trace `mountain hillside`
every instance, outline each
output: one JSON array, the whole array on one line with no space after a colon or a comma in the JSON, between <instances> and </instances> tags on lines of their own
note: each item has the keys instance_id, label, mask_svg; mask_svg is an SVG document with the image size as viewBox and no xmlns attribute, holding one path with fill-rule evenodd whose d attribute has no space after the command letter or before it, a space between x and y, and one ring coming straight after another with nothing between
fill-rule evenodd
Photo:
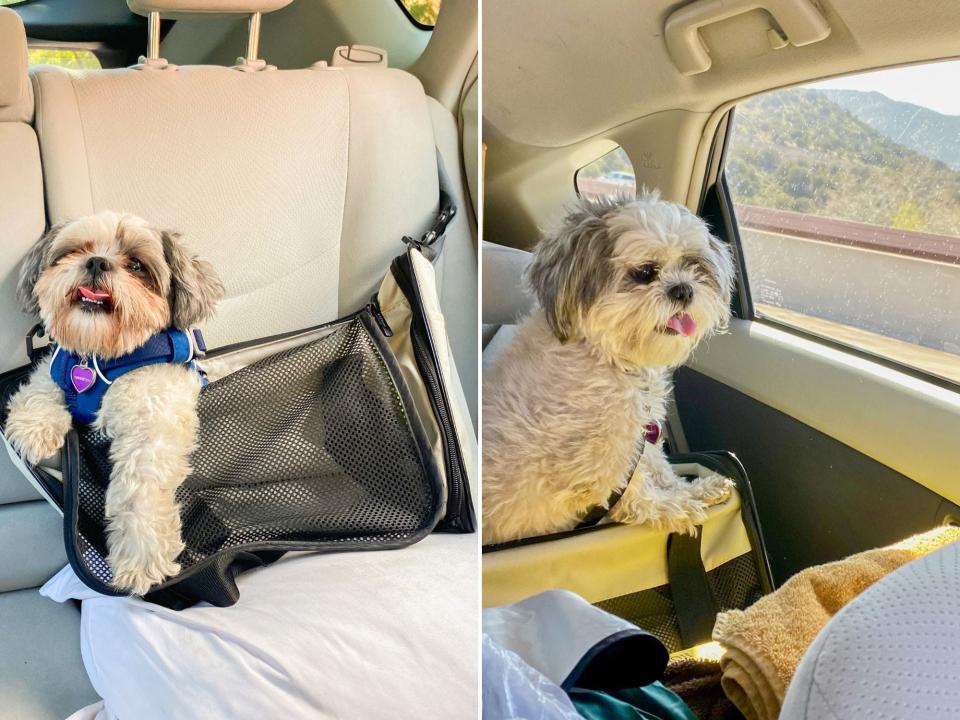
<instances>
[{"instance_id":1,"label":"mountain hillside","mask_svg":"<svg viewBox=\"0 0 960 720\"><path fill-rule=\"evenodd\" d=\"M727 174L735 202L771 208L790 210L899 228L960 236L960 173L937 159L933 159L897 142L861 120L828 96L829 91L799 88L757 97L737 106L733 135L727 157Z\"/></svg>"},{"instance_id":2,"label":"mountain hillside","mask_svg":"<svg viewBox=\"0 0 960 720\"><path fill-rule=\"evenodd\" d=\"M929 109L905 102L895 101L877 92L863 92L852 90L822 90L826 97L851 113L858 119L895 141L931 158L939 159L955 170L960 170L960 116L944 115Z\"/></svg>"}]
</instances>

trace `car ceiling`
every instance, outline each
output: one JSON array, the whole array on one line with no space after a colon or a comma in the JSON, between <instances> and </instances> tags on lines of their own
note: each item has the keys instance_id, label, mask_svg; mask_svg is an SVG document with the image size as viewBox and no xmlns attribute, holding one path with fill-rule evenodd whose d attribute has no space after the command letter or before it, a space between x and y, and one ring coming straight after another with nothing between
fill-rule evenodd
<instances>
[{"instance_id":1,"label":"car ceiling","mask_svg":"<svg viewBox=\"0 0 960 720\"><path fill-rule=\"evenodd\" d=\"M822 0L818 4L832 28L828 39L808 46L772 50L766 35L771 22L765 11L757 10L702 28L701 35L709 48L714 66L703 74L686 77L671 62L663 38L664 22L673 10L690 3L661 0L579 0L559 3L554 0L485 0L483 5L484 123L492 133L523 144L557 147L572 144L638 118L674 108L709 113L727 102L777 87L865 69L960 55L960 3L949 0L917 0L883 3L870 0Z\"/></svg>"}]
</instances>

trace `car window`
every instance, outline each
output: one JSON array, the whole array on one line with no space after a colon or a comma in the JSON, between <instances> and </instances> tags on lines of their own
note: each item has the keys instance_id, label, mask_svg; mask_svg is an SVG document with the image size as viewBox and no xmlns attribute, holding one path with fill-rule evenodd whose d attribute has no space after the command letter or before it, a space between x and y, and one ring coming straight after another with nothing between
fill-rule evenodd
<instances>
[{"instance_id":1,"label":"car window","mask_svg":"<svg viewBox=\"0 0 960 720\"><path fill-rule=\"evenodd\" d=\"M960 80L960 61L922 65L859 75L778 91L744 102L736 108L725 170L734 205L749 286L756 314L960 383L960 95L946 91Z\"/></svg>"},{"instance_id":2,"label":"car window","mask_svg":"<svg viewBox=\"0 0 960 720\"><path fill-rule=\"evenodd\" d=\"M63 47L43 46L30 46L28 50L28 57L30 65L56 65L68 68L88 70L101 68L101 64L96 55L88 49Z\"/></svg>"},{"instance_id":3,"label":"car window","mask_svg":"<svg viewBox=\"0 0 960 720\"><path fill-rule=\"evenodd\" d=\"M574 182L577 193L583 195L603 195L623 193L634 194L636 189L636 182L632 162L622 147L618 146L613 150L608 152L587 165L581 168L575 173Z\"/></svg>"},{"instance_id":4,"label":"car window","mask_svg":"<svg viewBox=\"0 0 960 720\"><path fill-rule=\"evenodd\" d=\"M427 29L432 29L436 22L442 0L397 0L411 21L418 26Z\"/></svg>"},{"instance_id":5,"label":"car window","mask_svg":"<svg viewBox=\"0 0 960 720\"><path fill-rule=\"evenodd\" d=\"M28 51L28 58L30 65L39 65L43 64L59 66L76 69L101 69L101 64L96 55L88 49L67 47L53 44L36 45L31 42ZM0 6L8 6L20 4L26 0L0 0Z\"/></svg>"}]
</instances>

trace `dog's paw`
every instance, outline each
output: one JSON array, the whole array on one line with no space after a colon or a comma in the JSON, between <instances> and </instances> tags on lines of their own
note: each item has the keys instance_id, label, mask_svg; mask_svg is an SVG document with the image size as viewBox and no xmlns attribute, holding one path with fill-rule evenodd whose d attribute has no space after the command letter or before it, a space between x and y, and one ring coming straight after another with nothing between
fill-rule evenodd
<instances>
[{"instance_id":1,"label":"dog's paw","mask_svg":"<svg viewBox=\"0 0 960 720\"><path fill-rule=\"evenodd\" d=\"M30 408L22 406L11 406L4 432L7 438L18 453L26 462L35 465L56 453L63 445L65 436L72 424L71 416L65 408L50 408L41 416Z\"/></svg>"},{"instance_id":2,"label":"dog's paw","mask_svg":"<svg viewBox=\"0 0 960 720\"><path fill-rule=\"evenodd\" d=\"M697 525L702 525L707 517L707 505L695 497L688 495L678 495L671 498L671 502L653 507L648 502L639 508L634 508L635 512L627 512L625 508L615 506L612 518L617 522L647 526L663 532L697 536Z\"/></svg>"},{"instance_id":3,"label":"dog's paw","mask_svg":"<svg viewBox=\"0 0 960 720\"><path fill-rule=\"evenodd\" d=\"M663 531L695 537L698 533L697 527L705 522L707 515L707 505L700 501L692 499L684 505L683 513L664 515L654 519L651 524Z\"/></svg>"},{"instance_id":4,"label":"dog's paw","mask_svg":"<svg viewBox=\"0 0 960 720\"><path fill-rule=\"evenodd\" d=\"M135 595L144 595L155 585L170 577L174 576L180 572L181 566L177 562L158 557L150 558L145 558L141 561L121 559L111 555L106 559L113 572L113 578L112 585L118 589L130 592Z\"/></svg>"},{"instance_id":5,"label":"dog's paw","mask_svg":"<svg viewBox=\"0 0 960 720\"><path fill-rule=\"evenodd\" d=\"M696 480L692 485L692 489L696 498L700 500L708 506L713 506L721 504L727 501L731 496L736 486L735 482L728 478L718 474L713 474Z\"/></svg>"},{"instance_id":6,"label":"dog's paw","mask_svg":"<svg viewBox=\"0 0 960 720\"><path fill-rule=\"evenodd\" d=\"M107 540L108 550L107 562L112 571L114 587L139 595L144 595L155 585L180 573L181 567L177 559L185 547L178 532L161 533L159 528L138 522L130 523L127 515L126 523L115 518L110 521Z\"/></svg>"}]
</instances>

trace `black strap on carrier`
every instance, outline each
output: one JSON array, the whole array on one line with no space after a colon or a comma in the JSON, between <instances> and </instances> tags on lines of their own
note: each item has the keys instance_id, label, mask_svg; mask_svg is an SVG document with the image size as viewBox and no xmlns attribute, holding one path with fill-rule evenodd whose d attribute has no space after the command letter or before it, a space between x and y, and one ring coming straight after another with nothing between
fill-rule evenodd
<instances>
[{"instance_id":1,"label":"black strap on carrier","mask_svg":"<svg viewBox=\"0 0 960 720\"><path fill-rule=\"evenodd\" d=\"M475 532L475 522L464 463L411 254L422 253L429 259L441 251L443 234L457 213L451 195L441 188L437 218L418 240L404 238L408 251L394 260L390 272L410 308L409 345L391 345L394 332L375 299L354 314L316 327L213 350L207 354L208 361L235 351L265 346L265 357L212 381L199 393L199 435L190 475L177 490L185 547L178 560L182 572L154 587L145 599L178 610L202 600L221 607L235 603L239 596L234 576L246 570L271 563L290 550L329 552L399 548L418 541L433 531ZM44 467L28 467L32 480L64 514L64 540L71 565L86 585L106 595L126 594L113 586L107 554L104 508L111 472L110 439L90 426L78 425L68 433L62 452L62 481ZM9 398L29 378L30 365L0 376L0 421L4 421ZM432 423L443 444L442 459L434 454L424 422ZM32 363L41 358L44 350L33 346L44 330L39 326L27 338ZM419 377L401 368L397 353L411 353L414 357ZM418 384L416 396L430 399L425 408L411 391L411 384Z\"/></svg>"}]
</instances>

